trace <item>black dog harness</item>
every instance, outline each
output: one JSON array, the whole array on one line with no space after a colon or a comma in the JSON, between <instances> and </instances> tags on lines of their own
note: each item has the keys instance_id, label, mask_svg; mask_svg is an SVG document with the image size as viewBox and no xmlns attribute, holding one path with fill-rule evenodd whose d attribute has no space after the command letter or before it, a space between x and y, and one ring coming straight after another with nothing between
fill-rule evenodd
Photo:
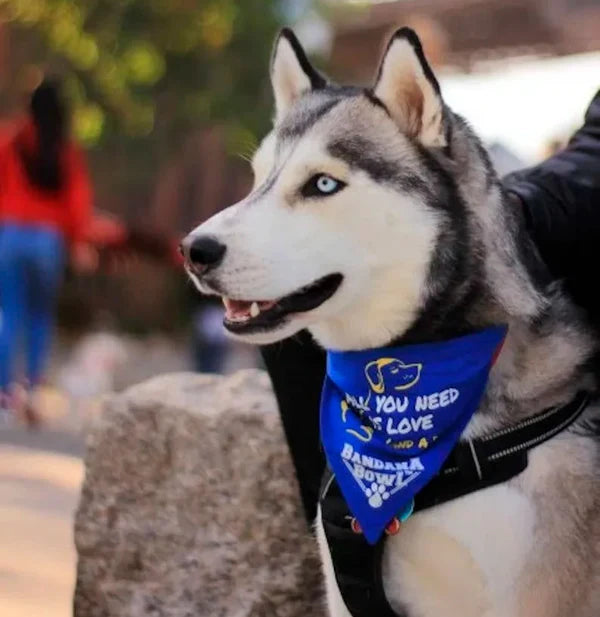
<instances>
[{"instance_id":1,"label":"black dog harness","mask_svg":"<svg viewBox=\"0 0 600 617\"><path fill-rule=\"evenodd\" d=\"M589 402L588 393L580 393L568 404L559 408L551 408L516 425L481 438L459 443L453 450L437 476L415 497L415 512L506 481L523 471L528 465L528 451L553 437L565 429L579 417ZM327 471L324 478L320 499L322 523L332 560L336 580L346 606L353 617L407 617L394 611L387 600L383 587L382 574L382 557L386 538L385 534L376 545L369 545L357 527L332 473Z\"/></svg>"}]
</instances>

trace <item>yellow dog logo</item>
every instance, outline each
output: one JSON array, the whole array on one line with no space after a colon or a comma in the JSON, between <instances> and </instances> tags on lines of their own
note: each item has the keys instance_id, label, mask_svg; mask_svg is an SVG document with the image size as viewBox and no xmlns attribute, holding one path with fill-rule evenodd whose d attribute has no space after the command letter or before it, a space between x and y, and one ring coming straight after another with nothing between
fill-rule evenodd
<instances>
[{"instance_id":1,"label":"yellow dog logo","mask_svg":"<svg viewBox=\"0 0 600 617\"><path fill-rule=\"evenodd\" d=\"M381 358L367 364L365 368L365 375L373 391L377 394L382 394L386 392L386 388L395 391L399 391L408 389L415 385L419 380L421 372L422 364L418 363L412 364L406 364L399 360L394 358Z\"/></svg>"}]
</instances>

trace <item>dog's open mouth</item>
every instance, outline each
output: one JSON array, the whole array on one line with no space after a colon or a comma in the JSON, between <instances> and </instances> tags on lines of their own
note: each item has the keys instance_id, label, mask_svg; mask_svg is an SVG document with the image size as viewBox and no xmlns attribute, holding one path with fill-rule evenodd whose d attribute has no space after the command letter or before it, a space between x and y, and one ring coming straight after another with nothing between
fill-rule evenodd
<instances>
[{"instance_id":1,"label":"dog's open mouth","mask_svg":"<svg viewBox=\"0 0 600 617\"><path fill-rule=\"evenodd\" d=\"M223 301L226 310L224 320L224 326L233 333L239 334L260 331L270 330L280 325L287 316L296 313L306 312L315 309L331 297L338 289L343 279L342 274L335 273L326 276L280 299L271 301L249 300L240 300L224 297Z\"/></svg>"}]
</instances>

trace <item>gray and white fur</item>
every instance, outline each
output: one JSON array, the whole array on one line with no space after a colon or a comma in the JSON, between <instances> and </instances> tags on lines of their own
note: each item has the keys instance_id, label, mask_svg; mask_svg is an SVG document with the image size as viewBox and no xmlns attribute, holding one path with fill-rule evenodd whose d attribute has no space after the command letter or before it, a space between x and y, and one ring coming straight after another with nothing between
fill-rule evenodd
<instances>
[{"instance_id":1,"label":"gray and white fur","mask_svg":"<svg viewBox=\"0 0 600 617\"><path fill-rule=\"evenodd\" d=\"M276 103L275 123L254 157L255 185L249 196L197 227L186 240L188 247L200 237L211 237L227 249L218 264L209 270L188 269L200 291L267 307L333 273L341 274L341 285L317 307L284 315L269 327L237 329L236 338L261 344L281 340L307 327L318 343L329 349L364 349L395 343L440 340L499 323L508 324L508 334L480 407L462 437L476 437L517 422L548 407L569 402L578 390L596 387L591 362L598 345L584 319L547 272L526 232L521 205L506 196L481 144L466 122L445 105L415 33L403 28L390 40L372 88L337 87L312 68L293 33L284 30L276 42L270 71ZM416 514L405 523L401 534L388 539L384 560L384 584L391 604L411 617L597 617L600 613L600 449L595 430L598 409L591 407L577 424L530 452L528 468L515 479ZM348 617L335 583L328 553L319 530L331 617ZM334 178L339 189L327 195L311 189L311 177Z\"/></svg>"}]
</instances>

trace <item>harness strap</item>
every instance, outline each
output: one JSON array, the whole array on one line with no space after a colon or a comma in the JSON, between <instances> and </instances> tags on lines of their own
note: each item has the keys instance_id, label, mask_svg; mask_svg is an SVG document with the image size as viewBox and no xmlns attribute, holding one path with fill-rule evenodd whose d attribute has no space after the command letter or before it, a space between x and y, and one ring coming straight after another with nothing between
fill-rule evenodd
<instances>
[{"instance_id":1,"label":"harness strap","mask_svg":"<svg viewBox=\"0 0 600 617\"><path fill-rule=\"evenodd\" d=\"M385 543L384 539L380 539L374 546L367 543L363 535L355 533L351 528L350 523L352 517L333 474L328 468L324 476L320 500L322 524L332 560L336 581L345 604L353 617L407 617L395 612L387 601L382 582L382 557Z\"/></svg>"},{"instance_id":2,"label":"harness strap","mask_svg":"<svg viewBox=\"0 0 600 617\"><path fill-rule=\"evenodd\" d=\"M567 405L546 410L516 425L481 438L460 442L453 450L439 473L415 498L414 511L422 510L506 481L522 472L528 465L528 451L560 433L579 417L589 403L589 395L582 391ZM383 535L375 545L368 544L363 535L355 532L351 526L352 516L330 469L324 475L320 499L322 523L332 560L336 581L346 606L353 617L407 617L405 613L396 613L389 604L383 588L382 573L382 557L387 535Z\"/></svg>"},{"instance_id":3,"label":"harness strap","mask_svg":"<svg viewBox=\"0 0 600 617\"><path fill-rule=\"evenodd\" d=\"M561 407L553 407L527 419L520 423L484 437L459 443L453 450L439 473L415 498L415 511L422 510L476 491L504 482L518 474L527 467L528 451L560 433L578 418L589 402L589 394L580 391L572 401Z\"/></svg>"}]
</instances>

